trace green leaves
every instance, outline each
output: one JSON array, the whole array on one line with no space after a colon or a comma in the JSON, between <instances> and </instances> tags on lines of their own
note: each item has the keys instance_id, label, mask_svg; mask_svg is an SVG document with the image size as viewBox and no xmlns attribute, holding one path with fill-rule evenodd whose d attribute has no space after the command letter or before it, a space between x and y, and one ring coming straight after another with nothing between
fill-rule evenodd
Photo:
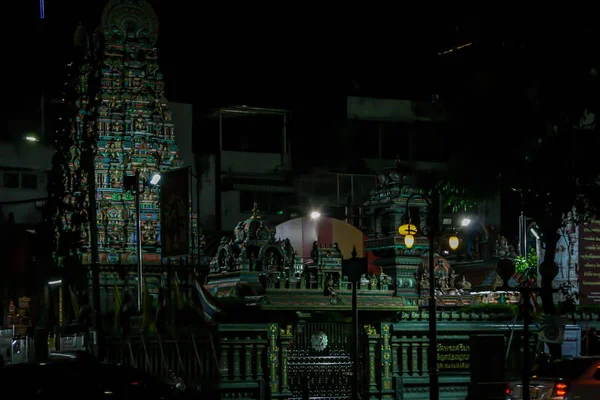
<instances>
[{"instance_id":1,"label":"green leaves","mask_svg":"<svg viewBox=\"0 0 600 400\"><path fill-rule=\"evenodd\" d=\"M537 279L538 259L537 253L535 249L531 248L526 257L520 256L516 257L515 261L516 273L522 276L526 280L534 279L535 280Z\"/></svg>"}]
</instances>

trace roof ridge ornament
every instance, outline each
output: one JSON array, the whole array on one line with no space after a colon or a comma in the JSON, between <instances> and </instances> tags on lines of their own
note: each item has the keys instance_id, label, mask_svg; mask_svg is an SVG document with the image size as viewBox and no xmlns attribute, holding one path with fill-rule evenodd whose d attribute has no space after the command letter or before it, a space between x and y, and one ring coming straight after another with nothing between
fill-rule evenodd
<instances>
[{"instance_id":1,"label":"roof ridge ornament","mask_svg":"<svg viewBox=\"0 0 600 400\"><path fill-rule=\"evenodd\" d=\"M258 206L257 202L254 202L254 205L252 211L252 217L250 217L256 219L260 218Z\"/></svg>"}]
</instances>

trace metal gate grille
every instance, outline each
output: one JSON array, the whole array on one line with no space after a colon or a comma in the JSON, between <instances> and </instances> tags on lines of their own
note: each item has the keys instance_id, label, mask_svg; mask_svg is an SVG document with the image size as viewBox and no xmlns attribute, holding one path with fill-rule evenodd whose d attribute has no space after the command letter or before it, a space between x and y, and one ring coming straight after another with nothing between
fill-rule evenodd
<instances>
[{"instance_id":1,"label":"metal gate grille","mask_svg":"<svg viewBox=\"0 0 600 400\"><path fill-rule=\"evenodd\" d=\"M351 375L352 369L351 352L352 330L350 324L342 323L301 323L293 340L288 365L289 388L293 399L301 399L306 391L311 399L345 399L351 397Z\"/></svg>"}]
</instances>

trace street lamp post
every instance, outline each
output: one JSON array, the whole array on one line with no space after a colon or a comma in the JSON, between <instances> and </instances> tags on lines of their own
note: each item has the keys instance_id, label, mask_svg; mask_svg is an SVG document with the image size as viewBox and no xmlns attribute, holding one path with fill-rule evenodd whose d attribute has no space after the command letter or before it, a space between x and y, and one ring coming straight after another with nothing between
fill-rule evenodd
<instances>
[{"instance_id":1,"label":"street lamp post","mask_svg":"<svg viewBox=\"0 0 600 400\"><path fill-rule=\"evenodd\" d=\"M359 338L358 312L357 295L357 291L361 276L367 273L368 268L367 263L365 258L358 258L356 248L354 245L352 253L352 258L343 261L343 275L348 277L349 281L352 282L352 344L353 342L352 353L353 358L352 363L352 399L356 400L360 399L359 392L360 379L358 366L360 353Z\"/></svg>"},{"instance_id":2,"label":"street lamp post","mask_svg":"<svg viewBox=\"0 0 600 400\"><path fill-rule=\"evenodd\" d=\"M409 219L408 224L402 225L399 229L399 233L404 235L406 248L411 248L414 243L414 238L413 234L416 233L416 226L411 224L410 217L409 203L412 198L419 197L423 199L427 204L429 208L428 223L428 243L429 251L428 255L429 283L429 294L428 298L429 310L429 342L428 361L430 385L430 400L439 400L439 372L437 366L437 321L435 291L436 284L434 258L435 240L438 233L439 194L435 191L431 199L420 193L414 193L406 199L406 214ZM458 236L452 235L449 240L450 247L454 250L458 247Z\"/></svg>"},{"instance_id":3,"label":"street lamp post","mask_svg":"<svg viewBox=\"0 0 600 400\"><path fill-rule=\"evenodd\" d=\"M136 242L137 264L138 291L137 302L138 311L142 312L143 276L143 253L142 246L141 223L141 214L140 195L147 185L155 186L160 180L160 173L154 173L150 180L141 184L140 183L140 172L137 168L133 176L124 176L124 186L126 190L130 190L134 196L135 200L136 216Z\"/></svg>"}]
</instances>

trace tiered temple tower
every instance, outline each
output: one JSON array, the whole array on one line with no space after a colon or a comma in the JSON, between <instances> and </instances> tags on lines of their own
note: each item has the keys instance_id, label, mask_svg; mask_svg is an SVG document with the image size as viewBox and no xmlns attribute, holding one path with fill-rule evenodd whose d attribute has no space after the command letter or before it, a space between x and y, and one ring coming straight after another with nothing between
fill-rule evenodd
<instances>
[{"instance_id":1,"label":"tiered temple tower","mask_svg":"<svg viewBox=\"0 0 600 400\"><path fill-rule=\"evenodd\" d=\"M57 247L56 256L59 264L78 258L82 264L90 264L92 259L90 235L97 230L97 250L100 267L100 282L107 288L127 281L137 263L134 195L123 188L124 177L139 171L141 194L141 231L145 274L161 263L159 187L143 186L154 172L164 172L181 167L182 163L178 157L174 133L175 128L164 92L163 75L159 68L157 50L154 46L157 38L158 22L154 10L143 0L111 0L104 10L100 26L92 36L81 26L76 32L75 41L79 57L75 62L74 80L67 83L66 103L71 105L66 126L57 141L57 153L54 159L54 176L62 176L62 180L49 185L50 197L55 199L57 211L55 217ZM89 205L96 200L96 224L88 215ZM161 280L146 274L157 287Z\"/></svg>"}]
</instances>

